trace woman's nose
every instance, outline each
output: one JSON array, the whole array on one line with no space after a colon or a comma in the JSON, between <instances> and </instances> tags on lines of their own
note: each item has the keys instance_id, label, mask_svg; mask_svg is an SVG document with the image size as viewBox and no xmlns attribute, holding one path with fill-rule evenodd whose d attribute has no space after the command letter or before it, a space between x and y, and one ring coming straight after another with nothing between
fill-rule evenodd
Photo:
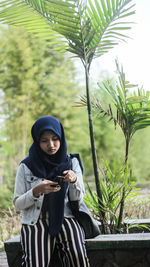
<instances>
[{"instance_id":1,"label":"woman's nose","mask_svg":"<svg viewBox=\"0 0 150 267\"><path fill-rule=\"evenodd\" d=\"M52 147L54 146L54 143L52 139L50 139L49 142L49 146Z\"/></svg>"}]
</instances>

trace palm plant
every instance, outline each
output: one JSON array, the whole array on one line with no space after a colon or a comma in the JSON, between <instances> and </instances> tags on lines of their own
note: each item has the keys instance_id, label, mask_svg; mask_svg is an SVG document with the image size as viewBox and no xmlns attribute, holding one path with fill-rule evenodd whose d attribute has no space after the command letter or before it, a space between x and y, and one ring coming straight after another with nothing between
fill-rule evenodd
<instances>
[{"instance_id":1,"label":"palm plant","mask_svg":"<svg viewBox=\"0 0 150 267\"><path fill-rule=\"evenodd\" d=\"M114 112L112 106L110 103L107 109L103 107L99 99L93 97L91 104L94 109L100 114L104 116L109 117L109 121L113 120L115 126L119 125L124 135L125 139L125 158L124 162L125 168L125 173L128 163L129 149L131 140L133 136L137 131L146 127L150 125L150 92L139 88L136 90L132 89L138 86L129 83L125 78L125 74L122 67L120 68L117 59L116 64L118 75L118 80L115 85L116 86L112 85L112 81L108 80L104 81L101 86L99 85L100 89L105 91L112 98L115 108ZM117 229L120 229L121 223L122 223L124 204L126 192L124 186L121 194L120 209L118 222ZM82 97L79 106L87 106L87 101L86 97Z\"/></svg>"},{"instance_id":2,"label":"palm plant","mask_svg":"<svg viewBox=\"0 0 150 267\"><path fill-rule=\"evenodd\" d=\"M74 56L80 58L83 64L85 72L86 93L90 135L92 155L95 178L95 181L97 193L100 199L102 198L99 180L99 174L96 155L94 137L91 111L89 85L89 74L91 63L93 59L102 55L118 44L119 41L123 40L128 37L121 32L130 29L130 24L127 20L127 18L135 13L133 9L134 5L131 0L53 0L4 0L0 2L0 22L11 25L23 26L28 31L45 40L49 40L55 44L55 49L56 49L62 52L67 51L71 52Z\"/></svg>"},{"instance_id":3,"label":"palm plant","mask_svg":"<svg viewBox=\"0 0 150 267\"><path fill-rule=\"evenodd\" d=\"M119 210L122 199L122 194L124 194L124 200L134 197L138 195L138 191L135 184L132 180L132 173L130 169L125 165L121 168L118 162L114 162L113 168L110 168L108 162L104 162L101 168L100 184L102 191L102 201L98 199L97 193L92 191L89 185L87 184L88 191L86 193L85 201L92 211L94 216L97 220L101 220L100 217L102 211L104 214L104 219L101 226L101 230L102 234L112 234L125 232L127 230L126 225L122 223L118 226L119 214ZM105 223L105 227L103 227L103 223ZM129 230L129 225L128 228Z\"/></svg>"}]
</instances>

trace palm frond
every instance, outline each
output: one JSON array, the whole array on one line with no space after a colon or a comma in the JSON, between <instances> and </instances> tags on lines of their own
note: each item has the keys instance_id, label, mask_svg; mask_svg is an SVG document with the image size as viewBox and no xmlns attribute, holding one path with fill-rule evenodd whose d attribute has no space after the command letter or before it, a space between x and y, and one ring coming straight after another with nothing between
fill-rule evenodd
<instances>
[{"instance_id":1,"label":"palm frond","mask_svg":"<svg viewBox=\"0 0 150 267\"><path fill-rule=\"evenodd\" d=\"M127 17L135 13L133 9L134 5L131 5L132 0L93 0L88 0L87 3L83 0L41 0L3 0L0 4L0 22L11 25L22 26L28 31L43 39L50 40L57 39L56 46L63 42L63 51L67 50L81 58L84 61L91 63L93 57L99 56L107 52L127 36L120 32L130 29L129 23L123 21L122 18Z\"/></svg>"},{"instance_id":2,"label":"palm frond","mask_svg":"<svg viewBox=\"0 0 150 267\"><path fill-rule=\"evenodd\" d=\"M100 38L96 46L96 51L94 56L97 57L105 53L110 49L114 47L114 45L118 44L119 39L120 40L129 36L124 35L119 32L122 31L130 29L130 26L125 26L125 22L120 20L125 16L127 17L134 14L135 12L130 10L132 10L134 6L135 5L129 5L131 1L130 0L124 1L111 1L107 0L107 1L103 0L99 1L97 0L93 1L89 0L89 6L87 10L88 15L92 18L93 22L93 26L96 30L96 35L95 33L96 38ZM105 46L105 41L107 41L107 46ZM118 41L115 41L115 39L118 40ZM129 22L128 25L130 24Z\"/></svg>"},{"instance_id":3,"label":"palm frond","mask_svg":"<svg viewBox=\"0 0 150 267\"><path fill-rule=\"evenodd\" d=\"M135 197L133 196L138 195L137 188L135 187L135 183L131 181L132 177L132 173L128 165L127 164L120 168L117 163L117 168L113 167L113 169L111 168L107 162L103 162L104 164L102 168L101 169L101 174L100 181L102 192L102 199L99 198L95 192L94 194L89 185L88 186L88 192L86 192L86 195L85 200L87 204L92 210L95 215L101 219L101 213L104 212L105 214L105 223L107 223L110 229L111 230L112 225L117 231L118 219L118 210L120 206L120 204L122 200L122 192L124 192L124 201L128 198Z\"/></svg>"},{"instance_id":4,"label":"palm frond","mask_svg":"<svg viewBox=\"0 0 150 267\"><path fill-rule=\"evenodd\" d=\"M137 86L130 83L126 80L125 75L122 67L120 68L117 60L116 63L118 74L118 81L115 86L111 84L110 80L104 81L102 85L99 84L99 87L108 94L110 95L116 108L116 115L113 114L113 120L116 127L117 123L121 128L125 136L126 137L131 138L136 131L144 128L150 125L150 92L146 92L142 89L138 88L138 90L131 91ZM109 109L110 105L109 104L108 109L102 107L97 98L92 105L99 113L103 113L109 117L110 115Z\"/></svg>"},{"instance_id":5,"label":"palm frond","mask_svg":"<svg viewBox=\"0 0 150 267\"><path fill-rule=\"evenodd\" d=\"M0 22L10 25L21 26L25 28L29 32L42 39L47 40L54 40L54 44L57 44L57 49L59 46L61 50L65 51L65 49L68 45L67 41L64 38L66 31L75 31L75 27L77 26L76 22L76 18L72 19L74 16L72 7L74 6L74 1L59 1L47 1L41 0L37 1L33 0L26 0L22 1L18 0L9 0L0 2ZM65 20L62 18L66 16ZM59 23L60 27L57 26ZM68 14L68 16L65 15ZM57 21L56 19L57 16ZM61 35L60 33L61 30Z\"/></svg>"}]
</instances>

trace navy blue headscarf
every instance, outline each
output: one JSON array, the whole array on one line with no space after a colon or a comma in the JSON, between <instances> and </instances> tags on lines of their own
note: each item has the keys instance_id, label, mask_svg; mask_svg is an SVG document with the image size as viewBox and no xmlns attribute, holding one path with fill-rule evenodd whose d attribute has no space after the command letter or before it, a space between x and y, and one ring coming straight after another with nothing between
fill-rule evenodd
<instances>
[{"instance_id":1,"label":"navy blue headscarf","mask_svg":"<svg viewBox=\"0 0 150 267\"><path fill-rule=\"evenodd\" d=\"M22 161L22 163L26 164L33 174L38 177L43 178L50 180L53 180L55 176L59 175L63 175L63 171L71 169L71 160L67 153L67 146L66 142L63 128L59 120L54 117L50 116L45 116L47 117L42 117L37 120L32 127L31 132L33 139L33 143L29 150L29 156ZM64 201L66 190L68 185L69 184L65 182L62 186L60 191L58 192L48 194L49 202L50 224L50 235L55 236L59 231L63 222L64 216ZM60 140L60 147L58 151L53 155L49 155L44 152L40 147L39 143L42 133L47 130L51 130L58 136Z\"/></svg>"}]
</instances>

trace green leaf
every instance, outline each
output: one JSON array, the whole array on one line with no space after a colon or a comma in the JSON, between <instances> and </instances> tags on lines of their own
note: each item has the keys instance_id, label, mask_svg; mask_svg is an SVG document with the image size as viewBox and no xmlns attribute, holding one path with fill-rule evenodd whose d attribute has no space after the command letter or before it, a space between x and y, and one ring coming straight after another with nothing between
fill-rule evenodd
<instances>
[{"instance_id":1,"label":"green leaf","mask_svg":"<svg viewBox=\"0 0 150 267\"><path fill-rule=\"evenodd\" d=\"M112 12L113 14L112 10L113 11L111 7L110 0L105 1L107 2L107 6L108 12L110 19L112 16Z\"/></svg>"}]
</instances>

